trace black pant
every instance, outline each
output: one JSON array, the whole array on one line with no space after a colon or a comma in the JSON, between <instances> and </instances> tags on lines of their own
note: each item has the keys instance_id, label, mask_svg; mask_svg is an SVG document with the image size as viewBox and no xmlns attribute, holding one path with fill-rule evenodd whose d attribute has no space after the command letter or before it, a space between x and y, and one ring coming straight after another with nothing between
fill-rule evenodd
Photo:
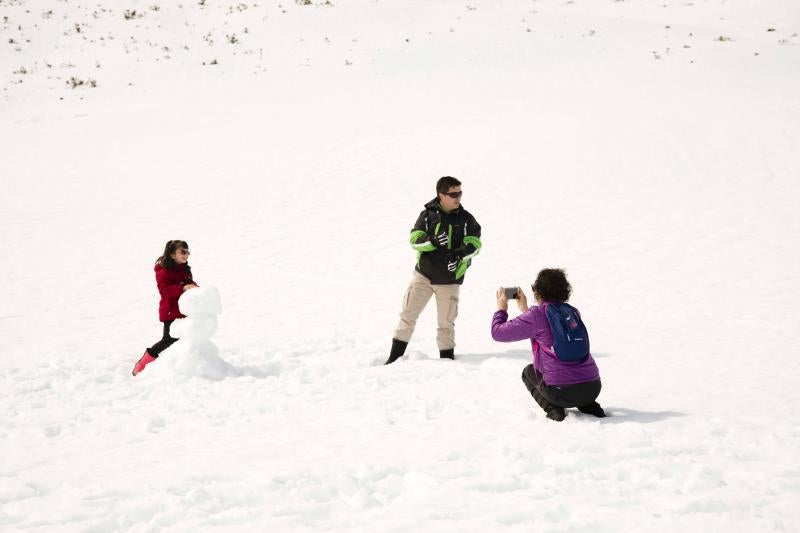
<instances>
[{"instance_id":1,"label":"black pant","mask_svg":"<svg viewBox=\"0 0 800 533\"><path fill-rule=\"evenodd\" d=\"M539 405L546 410L552 406L567 407L580 407L588 405L595 401L601 390L601 381L598 380L559 387L549 386L544 383L542 375L530 364L523 369L522 379L526 387Z\"/></svg>"},{"instance_id":2,"label":"black pant","mask_svg":"<svg viewBox=\"0 0 800 533\"><path fill-rule=\"evenodd\" d=\"M151 347L146 350L152 357L157 358L159 354L178 340L177 338L174 338L169 335L170 326L173 320L163 322L163 335L161 339Z\"/></svg>"}]
</instances>

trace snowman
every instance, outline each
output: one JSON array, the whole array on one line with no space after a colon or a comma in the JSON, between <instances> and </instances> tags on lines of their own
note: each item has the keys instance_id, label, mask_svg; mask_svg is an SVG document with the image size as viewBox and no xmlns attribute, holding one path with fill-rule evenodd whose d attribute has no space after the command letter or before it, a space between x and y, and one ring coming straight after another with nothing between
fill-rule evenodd
<instances>
[{"instance_id":1,"label":"snowman","mask_svg":"<svg viewBox=\"0 0 800 533\"><path fill-rule=\"evenodd\" d=\"M170 330L170 335L180 340L168 349L168 356L161 359L164 363L176 377L187 379L196 376L214 379L222 379L229 374L230 366L220 358L218 348L211 340L218 327L217 317L222 311L220 293L215 287L198 287L186 291L180 296L179 304L181 311L187 317L173 321Z\"/></svg>"}]
</instances>

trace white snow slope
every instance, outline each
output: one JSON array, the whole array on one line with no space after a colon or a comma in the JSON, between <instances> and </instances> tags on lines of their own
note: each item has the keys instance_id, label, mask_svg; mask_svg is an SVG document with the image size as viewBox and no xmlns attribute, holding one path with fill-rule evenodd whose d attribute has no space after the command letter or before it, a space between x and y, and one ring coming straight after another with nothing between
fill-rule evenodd
<instances>
[{"instance_id":1,"label":"white snow slope","mask_svg":"<svg viewBox=\"0 0 800 533\"><path fill-rule=\"evenodd\" d=\"M290 531L437 532L800 531L800 310L800 182L800 4L795 0L538 0L263 2L130 0L0 1L0 531ZM495 344L488 334L496 287L514 284L527 288L541 267L564 266L574 286L573 301L586 319L603 381L600 402L613 416L600 420L571 411L561 424L546 419L519 379L530 358L529 343ZM407 234L442 174L463 180L464 204L483 225L484 248L465 278L457 327L456 362L438 360L433 305L424 312L405 359L382 367L414 260ZM224 309L214 341L225 365L207 374L169 363L169 350L137 378L129 375L134 361L161 335L152 265L168 239L187 239L197 282L219 288Z\"/></svg>"}]
</instances>

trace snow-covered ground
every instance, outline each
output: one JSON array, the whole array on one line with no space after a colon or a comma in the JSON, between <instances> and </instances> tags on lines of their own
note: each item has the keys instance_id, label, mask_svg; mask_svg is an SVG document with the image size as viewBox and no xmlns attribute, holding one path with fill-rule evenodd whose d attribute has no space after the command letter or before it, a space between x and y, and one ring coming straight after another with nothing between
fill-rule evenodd
<instances>
[{"instance_id":1,"label":"snow-covered ground","mask_svg":"<svg viewBox=\"0 0 800 533\"><path fill-rule=\"evenodd\" d=\"M564 531L800 531L800 309L800 4L794 0L551 0L224 2L0 0L0 531ZM575 289L572 300L586 319L604 385L599 401L612 416L601 420L571 412L561 425L546 419L521 384L520 371L531 360L528 344L494 344L488 330L499 285L529 286L540 267L565 266ZM407 233L442 174L462 179L465 205L482 224L484 246L462 288L455 363L437 359L434 308L425 310L405 360L383 367L413 264ZM187 239L196 280L221 291L223 311L214 341L224 362L211 373L169 363L170 350L136 379L129 374L137 357L161 335L152 266L167 239Z\"/></svg>"}]
</instances>

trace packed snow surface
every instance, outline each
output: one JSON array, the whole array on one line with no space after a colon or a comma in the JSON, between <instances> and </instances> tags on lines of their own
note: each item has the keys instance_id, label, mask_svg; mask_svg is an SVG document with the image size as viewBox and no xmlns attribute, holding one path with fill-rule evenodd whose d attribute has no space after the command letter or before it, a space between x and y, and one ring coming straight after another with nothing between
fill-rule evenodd
<instances>
[{"instance_id":1,"label":"packed snow surface","mask_svg":"<svg viewBox=\"0 0 800 533\"><path fill-rule=\"evenodd\" d=\"M0 531L121 531L554 532L800 531L800 213L800 4L794 0L663 0L219 1L0 1ZM525 389L519 375L531 358L529 343L496 344L488 332L499 285L528 287L543 267L566 267L574 289L572 300L587 324L604 385L599 401L611 416L601 420L569 410L563 423L548 421ZM463 204L483 225L483 249L466 275L456 327L456 361L438 360L433 303L423 313L405 359L383 367L414 260L408 232L443 174L463 180ZM132 365L161 335L152 265L168 239L187 239L199 298L216 296L223 306L200 303L183 338L134 379Z\"/></svg>"}]
</instances>

